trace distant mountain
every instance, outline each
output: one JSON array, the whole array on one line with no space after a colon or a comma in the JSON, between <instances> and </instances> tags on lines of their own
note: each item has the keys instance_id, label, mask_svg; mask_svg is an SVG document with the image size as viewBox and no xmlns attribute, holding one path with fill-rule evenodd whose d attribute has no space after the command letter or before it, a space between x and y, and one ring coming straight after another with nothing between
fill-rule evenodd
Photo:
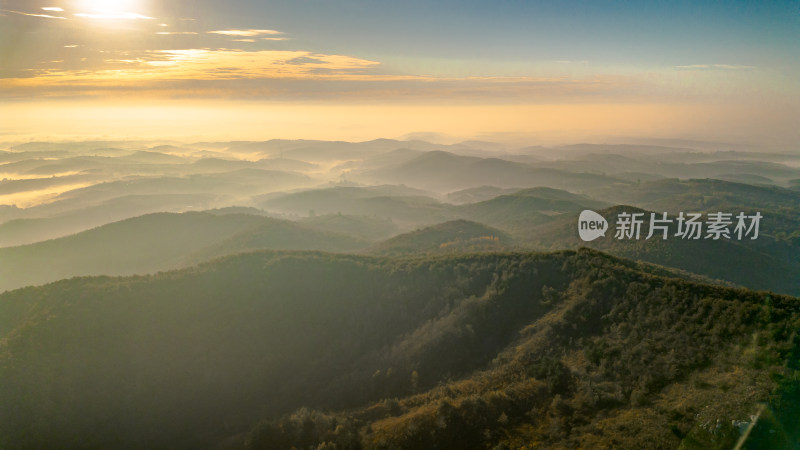
<instances>
[{"instance_id":1,"label":"distant mountain","mask_svg":"<svg viewBox=\"0 0 800 450\"><path fill-rule=\"evenodd\" d=\"M0 247L18 246L70 235L103 225L146 214L165 211L172 212L182 212L188 210L202 210L215 206L216 196L209 194L155 194L153 195L131 195L114 198L89 207L72 210L68 207L76 205L50 204L19 211L14 215L32 218L19 218L0 223Z\"/></svg>"},{"instance_id":2,"label":"distant mountain","mask_svg":"<svg viewBox=\"0 0 800 450\"><path fill-rule=\"evenodd\" d=\"M431 223L449 218L448 207L434 199L425 195L426 192L404 186L383 185L367 187L351 187L341 186L303 191L264 199L256 202L257 206L266 210L303 216L331 214L364 215L391 219L400 225L411 223Z\"/></svg>"},{"instance_id":3,"label":"distant mountain","mask_svg":"<svg viewBox=\"0 0 800 450\"><path fill-rule=\"evenodd\" d=\"M24 210L13 205L0 205L0 222L4 222L18 218L20 213Z\"/></svg>"},{"instance_id":4,"label":"distant mountain","mask_svg":"<svg viewBox=\"0 0 800 450\"><path fill-rule=\"evenodd\" d=\"M89 141L69 142L31 142L15 145L12 149L16 152L34 153L39 152L57 152L74 153L91 154L96 151L111 148L116 148L128 150L141 150L147 147L148 143L141 141L99 141L87 140Z\"/></svg>"},{"instance_id":5,"label":"distant mountain","mask_svg":"<svg viewBox=\"0 0 800 450\"><path fill-rule=\"evenodd\" d=\"M405 163L425 153L420 150L414 150L406 148L399 148L392 151L369 156L354 166L361 170L372 170L384 167Z\"/></svg>"},{"instance_id":6,"label":"distant mountain","mask_svg":"<svg viewBox=\"0 0 800 450\"><path fill-rule=\"evenodd\" d=\"M221 173L197 174L182 176L148 177L138 177L98 184L88 187L67 192L58 196L55 200L70 200L71 204L87 206L93 202L107 201L113 198L130 195L181 194L213 194L219 197L228 196L238 197L293 188L306 187L314 183L309 177L298 173L255 169L242 169Z\"/></svg>"},{"instance_id":7,"label":"distant mountain","mask_svg":"<svg viewBox=\"0 0 800 450\"><path fill-rule=\"evenodd\" d=\"M640 179L647 180L658 177L667 178L728 178L739 176L751 179L770 180L772 184L784 184L790 179L799 175L800 171L797 167L797 158L787 154L744 152L703 152L687 149L630 145L604 145L582 144L546 150L538 150L533 153L540 156L541 160L531 162L534 167L555 169L573 172L585 172L606 174L617 177L625 173L642 173ZM520 154L504 158L527 163ZM747 181L742 178L733 181Z\"/></svg>"},{"instance_id":8,"label":"distant mountain","mask_svg":"<svg viewBox=\"0 0 800 450\"><path fill-rule=\"evenodd\" d=\"M676 237L677 223L669 224L668 239L664 240L658 233L652 239L646 239L650 225L650 211L628 206L618 206L597 211L610 223L606 236L590 242L584 242L577 236L578 213L537 227L532 227L515 235L522 245L540 250L588 247L606 252L620 257L644 261L679 269L755 289L800 295L800 286L797 282L796 274L800 273L800 258L797 251L800 247L800 233L792 240L778 239L762 229L757 240L745 239L741 240L683 239ZM620 212L643 213L640 239L617 239L614 235L615 223Z\"/></svg>"},{"instance_id":9,"label":"distant mountain","mask_svg":"<svg viewBox=\"0 0 800 450\"><path fill-rule=\"evenodd\" d=\"M613 174L631 172L637 172L648 173L650 177L661 173L665 170L657 163L641 154L593 153L575 155L569 150L560 150L564 153L560 153L564 159L553 160L534 163L537 167L571 171Z\"/></svg>"},{"instance_id":10,"label":"distant mountain","mask_svg":"<svg viewBox=\"0 0 800 450\"><path fill-rule=\"evenodd\" d=\"M393 448L521 448L534 442L546 448L732 448L757 416L750 437L763 448L797 447L798 371L800 309L796 298L688 282L659 269L620 260L592 250L546 254L489 254L396 260L316 253L264 252L240 254L182 271L127 278L81 278L0 294L0 447L5 448Z\"/></svg>"},{"instance_id":11,"label":"distant mountain","mask_svg":"<svg viewBox=\"0 0 800 450\"><path fill-rule=\"evenodd\" d=\"M756 160L743 160L723 161L693 164L693 170L686 176L699 177L716 177L717 175L732 174L741 174L747 176L751 176L755 175L772 179L782 182L798 176L800 176L800 168L794 167L779 163Z\"/></svg>"},{"instance_id":12,"label":"distant mountain","mask_svg":"<svg viewBox=\"0 0 800 450\"><path fill-rule=\"evenodd\" d=\"M528 230L535 225L550 221L560 216L567 214L571 217L585 209L597 209L610 205L604 202L562 190L540 187L518 191L512 194L501 195L495 198L481 202L459 206L453 209L459 216L498 227L511 233Z\"/></svg>"},{"instance_id":13,"label":"distant mountain","mask_svg":"<svg viewBox=\"0 0 800 450\"><path fill-rule=\"evenodd\" d=\"M604 144L581 143L577 144L565 145L556 148L563 153L572 154L627 153L638 154L670 154L696 152L691 146L670 146L658 145L636 144Z\"/></svg>"},{"instance_id":14,"label":"distant mountain","mask_svg":"<svg viewBox=\"0 0 800 450\"><path fill-rule=\"evenodd\" d=\"M792 190L775 186L762 186L712 179L692 179L688 180L667 179L633 185L623 190L600 188L591 195L596 198L619 204L628 204L652 210L674 212L709 211L738 212L738 210L745 210L794 215L800 213L800 193Z\"/></svg>"},{"instance_id":15,"label":"distant mountain","mask_svg":"<svg viewBox=\"0 0 800 450\"><path fill-rule=\"evenodd\" d=\"M333 252L350 252L365 249L371 241L341 233L321 231L300 223L283 220L265 218L260 224L253 228L242 231L217 243L212 244L182 259L180 266L186 266L198 263L218 257L248 251L267 249L274 250L317 250Z\"/></svg>"},{"instance_id":16,"label":"distant mountain","mask_svg":"<svg viewBox=\"0 0 800 450\"><path fill-rule=\"evenodd\" d=\"M775 180L764 176L752 174L742 173L737 174L720 174L715 176L715 178L720 180L740 183L744 183L752 185L774 185L776 184Z\"/></svg>"},{"instance_id":17,"label":"distant mountain","mask_svg":"<svg viewBox=\"0 0 800 450\"><path fill-rule=\"evenodd\" d=\"M476 140L466 140L453 145L456 147L466 147L479 150L498 152L505 151L508 147L508 145L500 143L488 141Z\"/></svg>"},{"instance_id":18,"label":"distant mountain","mask_svg":"<svg viewBox=\"0 0 800 450\"><path fill-rule=\"evenodd\" d=\"M299 140L274 140L263 142L232 142L227 145L227 150L231 152L248 154L274 158L278 157L295 159L310 162L328 162L355 159L364 159L380 153L388 152L402 148L406 148L427 151L444 147L422 141L400 141L388 139L377 139L372 141L358 142Z\"/></svg>"},{"instance_id":19,"label":"distant mountain","mask_svg":"<svg viewBox=\"0 0 800 450\"><path fill-rule=\"evenodd\" d=\"M502 188L494 186L479 186L481 187L470 188L452 192L447 194L447 200L452 203L459 204L473 203L490 200L503 195L513 194L522 190L519 188Z\"/></svg>"},{"instance_id":20,"label":"distant mountain","mask_svg":"<svg viewBox=\"0 0 800 450\"><path fill-rule=\"evenodd\" d=\"M177 153L181 154L187 152L187 148L190 152L192 147L181 147L174 145L166 144L161 145L157 145L149 148L149 151L161 153L166 154L173 154Z\"/></svg>"},{"instance_id":21,"label":"distant mountain","mask_svg":"<svg viewBox=\"0 0 800 450\"><path fill-rule=\"evenodd\" d=\"M725 212L735 214L742 211L752 214L759 211L765 218L761 228L763 233L779 239L792 235L797 232L797 218L800 213L800 193L794 190L773 186L759 186L712 179L690 180L669 179L638 184L626 190L599 189L593 193L593 197L607 200L618 204L628 204L654 211L676 213L682 212Z\"/></svg>"},{"instance_id":22,"label":"distant mountain","mask_svg":"<svg viewBox=\"0 0 800 450\"><path fill-rule=\"evenodd\" d=\"M244 160L213 158L203 158L192 163L192 168L200 172L205 172L209 171L218 172L231 171L241 169L250 168L254 168L253 162Z\"/></svg>"},{"instance_id":23,"label":"distant mountain","mask_svg":"<svg viewBox=\"0 0 800 450\"><path fill-rule=\"evenodd\" d=\"M101 167L113 161L114 158L82 156L70 156L70 157L58 159L42 158L28 158L3 164L0 170L5 173L32 175L54 175L66 172L79 171L94 169Z\"/></svg>"},{"instance_id":24,"label":"distant mountain","mask_svg":"<svg viewBox=\"0 0 800 450\"><path fill-rule=\"evenodd\" d=\"M418 255L466 253L492 251L500 251L508 249L513 245L513 240L505 233L497 229L474 222L463 220L454 220L396 236L392 238L374 245L367 250L369 254L384 256Z\"/></svg>"},{"instance_id":25,"label":"distant mountain","mask_svg":"<svg viewBox=\"0 0 800 450\"><path fill-rule=\"evenodd\" d=\"M388 167L353 175L364 179L403 184L436 191L444 192L488 185L503 187L521 187L544 186L581 191L622 182L619 180L599 174L565 172L554 169L542 169L521 163L517 163L496 158L483 158L458 155L442 151L432 151L406 162L392 167Z\"/></svg>"},{"instance_id":26,"label":"distant mountain","mask_svg":"<svg viewBox=\"0 0 800 450\"><path fill-rule=\"evenodd\" d=\"M3 151L0 155L0 161L7 163L11 163L26 160L50 158L66 158L72 156L69 152L61 150L45 150L41 151Z\"/></svg>"},{"instance_id":27,"label":"distant mountain","mask_svg":"<svg viewBox=\"0 0 800 450\"><path fill-rule=\"evenodd\" d=\"M190 173L192 159L186 159L165 155L162 159L157 152L145 152L137 157L116 155L104 156L70 155L69 157L36 159L24 159L4 166L5 170L11 173L20 173L29 175L56 176L66 173L79 173L83 175L91 175L102 181L113 181L125 176L180 176Z\"/></svg>"},{"instance_id":28,"label":"distant mountain","mask_svg":"<svg viewBox=\"0 0 800 450\"><path fill-rule=\"evenodd\" d=\"M97 275L125 275L150 273L187 266L209 258L255 249L284 249L340 251L361 249L368 245L367 241L336 233L319 231L298 223L266 217L243 214L223 214L190 212L181 214L159 213L142 216L106 225L74 235L39 243L15 247L0 248L3 276L0 280L0 291L49 282L76 276Z\"/></svg>"},{"instance_id":29,"label":"distant mountain","mask_svg":"<svg viewBox=\"0 0 800 450\"><path fill-rule=\"evenodd\" d=\"M30 179L18 179L10 180L4 179L0 180L0 196L13 194L17 194L32 191L45 190L49 188L56 188L60 186L80 185L82 183L91 182L97 179L90 175L69 175L70 176L36 178Z\"/></svg>"},{"instance_id":30,"label":"distant mountain","mask_svg":"<svg viewBox=\"0 0 800 450\"><path fill-rule=\"evenodd\" d=\"M155 151L138 151L118 158L139 163L162 164L185 164L192 161L183 157Z\"/></svg>"},{"instance_id":31,"label":"distant mountain","mask_svg":"<svg viewBox=\"0 0 800 450\"><path fill-rule=\"evenodd\" d=\"M190 168L193 173L201 173L228 172L243 169L261 169L292 172L300 172L318 169L318 165L302 161L282 158L274 158L262 159L255 161L236 159L228 159L216 157L206 157L193 162Z\"/></svg>"},{"instance_id":32,"label":"distant mountain","mask_svg":"<svg viewBox=\"0 0 800 450\"><path fill-rule=\"evenodd\" d=\"M340 233L368 240L378 240L387 238L396 234L399 232L399 228L392 220L385 218L373 216L357 215L333 214L326 214L324 215L317 215L300 219L301 223L307 224L318 230L322 230Z\"/></svg>"},{"instance_id":33,"label":"distant mountain","mask_svg":"<svg viewBox=\"0 0 800 450\"><path fill-rule=\"evenodd\" d=\"M261 168L271 170L295 172L305 172L319 169L319 165L307 162L284 158L267 158L257 161L256 164Z\"/></svg>"}]
</instances>

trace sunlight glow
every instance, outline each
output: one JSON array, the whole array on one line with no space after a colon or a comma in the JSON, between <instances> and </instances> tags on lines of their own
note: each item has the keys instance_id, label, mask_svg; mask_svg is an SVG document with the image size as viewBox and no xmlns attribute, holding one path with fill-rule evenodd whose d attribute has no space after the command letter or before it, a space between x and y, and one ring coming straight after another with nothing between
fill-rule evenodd
<instances>
[{"instance_id":1,"label":"sunlight glow","mask_svg":"<svg viewBox=\"0 0 800 450\"><path fill-rule=\"evenodd\" d=\"M0 205L13 205L19 208L28 208L54 201L57 196L66 192L91 186L93 183L77 183L75 184L60 185L37 190L28 191L12 194L0 195Z\"/></svg>"},{"instance_id":2,"label":"sunlight glow","mask_svg":"<svg viewBox=\"0 0 800 450\"><path fill-rule=\"evenodd\" d=\"M91 19L124 20L146 19L149 20L155 18L138 13L130 12L141 8L141 2L136 0L121 0L117 1L97 0L79 0L78 5L79 9L83 11L74 16Z\"/></svg>"},{"instance_id":3,"label":"sunlight glow","mask_svg":"<svg viewBox=\"0 0 800 450\"><path fill-rule=\"evenodd\" d=\"M154 18L146 16L140 14L127 12L98 12L96 13L76 13L75 16L80 17L91 19L109 19L113 20L120 19L130 20L137 19L145 19L149 20Z\"/></svg>"},{"instance_id":4,"label":"sunlight glow","mask_svg":"<svg viewBox=\"0 0 800 450\"><path fill-rule=\"evenodd\" d=\"M65 172L54 173L52 174L47 174L47 176L43 176L42 174L29 174L13 172L0 172L0 180L6 181L7 180L31 180L47 178L55 178L78 175L82 172L76 171L67 171Z\"/></svg>"},{"instance_id":5,"label":"sunlight glow","mask_svg":"<svg viewBox=\"0 0 800 450\"><path fill-rule=\"evenodd\" d=\"M139 2L135 0L79 0L78 4L79 8L88 10L101 11L125 11L135 9L139 6Z\"/></svg>"}]
</instances>

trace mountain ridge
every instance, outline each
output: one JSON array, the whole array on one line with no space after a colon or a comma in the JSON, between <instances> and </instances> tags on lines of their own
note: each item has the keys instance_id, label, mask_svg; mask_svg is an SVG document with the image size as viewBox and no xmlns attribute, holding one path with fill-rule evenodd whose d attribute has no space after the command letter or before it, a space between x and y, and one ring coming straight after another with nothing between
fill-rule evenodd
<instances>
[{"instance_id":1,"label":"mountain ridge","mask_svg":"<svg viewBox=\"0 0 800 450\"><path fill-rule=\"evenodd\" d=\"M685 439L730 441L731 429L707 430L705 422L741 420L796 370L786 366L800 343L791 330L800 326L800 305L797 298L710 285L656 275L660 269L586 249L548 253L490 253L402 259L310 252L259 251L226 256L191 268L145 276L77 278L0 294L0 405L0 446L47 447L51 444L108 447L187 447L228 442L228 447L283 448L337 443L337 448L440 447L480 448L524 441L559 447L651 444L656 448L675 448ZM640 428L633 432L617 427L638 411ZM677 405L661 394L667 389L680 397L712 382ZM699 412L708 398L719 400L721 406ZM734 377L737 366L747 377Z\"/></svg>"}]
</instances>

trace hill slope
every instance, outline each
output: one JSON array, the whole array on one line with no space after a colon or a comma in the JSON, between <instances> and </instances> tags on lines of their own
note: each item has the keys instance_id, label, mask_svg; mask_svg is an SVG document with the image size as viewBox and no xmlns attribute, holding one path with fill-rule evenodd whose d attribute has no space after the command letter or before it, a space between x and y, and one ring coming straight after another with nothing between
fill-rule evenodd
<instances>
[{"instance_id":1,"label":"hill slope","mask_svg":"<svg viewBox=\"0 0 800 450\"><path fill-rule=\"evenodd\" d=\"M256 204L260 207L270 211L306 216L311 214L339 214L376 216L383 218L389 218L399 225L435 223L453 217L448 211L449 205L443 204L432 198L424 195L425 192L403 186L384 186L365 187L335 187L297 192L264 199Z\"/></svg>"},{"instance_id":2,"label":"hill slope","mask_svg":"<svg viewBox=\"0 0 800 450\"><path fill-rule=\"evenodd\" d=\"M398 233L398 227L389 219L372 216L332 214L325 215L319 215L302 219L301 223L311 226L319 230L331 231L371 240L385 239Z\"/></svg>"},{"instance_id":3,"label":"hill slope","mask_svg":"<svg viewBox=\"0 0 800 450\"><path fill-rule=\"evenodd\" d=\"M492 199L476 203L458 206L453 211L461 217L498 227L508 232L530 229L532 226L554 220L560 216L576 214L585 209L597 209L611 205L606 203L562 190L543 187L537 187L499 196Z\"/></svg>"},{"instance_id":4,"label":"hill slope","mask_svg":"<svg viewBox=\"0 0 800 450\"><path fill-rule=\"evenodd\" d=\"M479 223L463 220L454 220L400 235L374 245L366 251L372 255L390 256L456 253L490 251L498 251L506 249L513 245L512 239L505 233L499 230Z\"/></svg>"},{"instance_id":5,"label":"hill slope","mask_svg":"<svg viewBox=\"0 0 800 450\"><path fill-rule=\"evenodd\" d=\"M241 254L183 271L131 278L81 278L0 294L0 447L194 448L207 446L273 448L515 448L534 442L545 447L675 448L682 444L728 446L740 436L730 421L747 419L774 392L770 413L774 427L791 417L798 356L800 310L797 299L658 277L651 269L586 250L548 254L489 254L428 259L396 260L339 255L264 252ZM789 440L794 427L783 433L764 435Z\"/></svg>"},{"instance_id":6,"label":"hill slope","mask_svg":"<svg viewBox=\"0 0 800 450\"><path fill-rule=\"evenodd\" d=\"M409 185L431 190L445 192L488 185L504 188L534 186L544 186L582 191L621 182L621 180L602 175L589 173L577 173L547 168L538 168L525 164L494 158L483 158L458 155L442 151L433 151L421 155L409 161L392 166L366 172L360 175L363 179Z\"/></svg>"},{"instance_id":7,"label":"hill slope","mask_svg":"<svg viewBox=\"0 0 800 450\"><path fill-rule=\"evenodd\" d=\"M741 240L683 239L676 237L677 224L673 222L669 227L669 238L665 240L656 235L651 239L645 239L649 230L651 212L630 206L618 206L597 211L609 222L609 231L606 236L590 242L583 242L577 234L577 214L540 225L521 230L512 236L525 247L541 250L588 247L607 252L620 257L645 261L684 270L716 279L724 280L753 289L768 290L800 296L800 287L796 274L800 273L800 257L797 250L800 245L800 237L782 237L775 231L782 226L777 216L765 213L758 240L746 239ZM644 213L640 239L616 239L614 234L616 218L620 212ZM722 211L739 211L737 208ZM672 219L678 214L670 214Z\"/></svg>"},{"instance_id":8,"label":"hill slope","mask_svg":"<svg viewBox=\"0 0 800 450\"><path fill-rule=\"evenodd\" d=\"M2 267L0 291L30 285L41 284L75 276L96 275L125 275L149 273L182 267L210 258L252 249L280 249L350 251L366 247L369 243L363 240L331 232L318 231L302 224L260 216L244 214L217 214L213 212L189 212L180 214L166 213L150 214L106 225L74 235L24 246L0 248L0 263Z\"/></svg>"},{"instance_id":9,"label":"hill slope","mask_svg":"<svg viewBox=\"0 0 800 450\"><path fill-rule=\"evenodd\" d=\"M154 195L133 195L113 198L92 206L56 214L51 217L23 218L16 219L0 224L0 247L19 246L70 235L118 221L151 213L184 210L188 209L197 210L213 207L216 196L208 194L159 194ZM51 204L36 208L31 208L24 211L35 217L38 210L58 207Z\"/></svg>"},{"instance_id":10,"label":"hill slope","mask_svg":"<svg viewBox=\"0 0 800 450\"><path fill-rule=\"evenodd\" d=\"M593 197L604 199L617 204L628 204L654 210L671 211L709 210L734 206L741 208L771 210L796 209L800 204L800 194L789 189L772 186L757 186L741 183L712 179L691 179L687 180L665 179L630 186L625 189L603 188L593 192Z\"/></svg>"}]
</instances>

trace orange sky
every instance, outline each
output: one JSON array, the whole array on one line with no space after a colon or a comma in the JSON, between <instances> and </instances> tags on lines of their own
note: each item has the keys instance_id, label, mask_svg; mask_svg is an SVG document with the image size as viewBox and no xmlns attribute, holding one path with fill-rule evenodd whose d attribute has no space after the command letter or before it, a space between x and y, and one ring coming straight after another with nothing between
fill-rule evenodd
<instances>
[{"instance_id":1,"label":"orange sky","mask_svg":"<svg viewBox=\"0 0 800 450\"><path fill-rule=\"evenodd\" d=\"M763 134L760 142L780 144L780 140L770 140L767 134L780 132L790 126L794 116L787 111L760 109L757 105L741 109L695 104L504 104L390 103L386 104L217 101L188 101L173 101L166 104L130 101L120 105L97 102L43 102L0 105L0 115L5 116L1 141L36 139L120 138L132 139L149 138L244 140L268 139L273 137L362 141L382 137L394 138L417 132L433 132L450 136L455 140L474 138L533 144L571 143L589 140L600 141L618 136L635 137L664 137L715 140L735 140L752 143L752 129L759 126Z\"/></svg>"},{"instance_id":2,"label":"orange sky","mask_svg":"<svg viewBox=\"0 0 800 450\"><path fill-rule=\"evenodd\" d=\"M667 14L657 6L637 10L621 3L610 9L579 1L553 8L537 4L491 6L456 3L434 8L415 0L394 9L358 0L345 2L365 15L353 17L346 7L323 1L303 9L297 2L145 0L0 0L0 141L94 137L220 139L304 138L362 140L431 131L462 139L494 137L539 143L565 143L621 136L716 140L789 145L800 139L800 94L796 38L798 20L789 3L753 4L741 11L710 3L701 8L695 2L678 5Z\"/></svg>"}]
</instances>

